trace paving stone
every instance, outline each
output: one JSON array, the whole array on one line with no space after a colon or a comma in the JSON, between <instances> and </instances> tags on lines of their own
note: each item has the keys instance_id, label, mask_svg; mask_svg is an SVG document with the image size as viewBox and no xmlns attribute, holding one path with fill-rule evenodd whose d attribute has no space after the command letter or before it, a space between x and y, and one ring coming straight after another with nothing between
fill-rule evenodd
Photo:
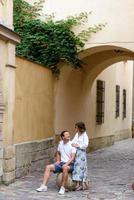
<instances>
[{"instance_id":1,"label":"paving stone","mask_svg":"<svg viewBox=\"0 0 134 200\"><path fill-rule=\"evenodd\" d=\"M134 191L132 191L131 185L134 180L134 139L126 139L128 140L121 141L110 147L101 149L87 155L88 161L88 172L90 180L90 189L86 191L70 192L66 192L64 196L58 196L58 189L56 185L56 177L53 173L48 186L48 192L36 193L35 189L40 186L43 178L42 170L37 170L30 174L20 179L16 180L16 182L8 186L0 185L0 200L24 200L22 199L31 200L43 200L41 199L50 200L57 200L61 199L65 200L69 199L74 200L134 200Z\"/></svg>"}]
</instances>

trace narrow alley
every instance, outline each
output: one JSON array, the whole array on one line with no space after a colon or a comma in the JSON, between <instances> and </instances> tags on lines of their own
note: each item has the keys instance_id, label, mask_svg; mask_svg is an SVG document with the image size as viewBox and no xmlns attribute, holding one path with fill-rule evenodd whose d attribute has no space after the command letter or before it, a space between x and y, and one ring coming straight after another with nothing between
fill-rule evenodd
<instances>
[{"instance_id":1,"label":"narrow alley","mask_svg":"<svg viewBox=\"0 0 134 200\"><path fill-rule=\"evenodd\" d=\"M113 146L98 150L88 155L89 176L91 183L89 191L83 191L75 192L77 191L70 192L66 192L65 196L58 196L58 190L55 183L55 175L52 175L48 186L49 188L48 192L43 192L39 193L34 190L40 185L42 181L43 170L42 168L42 172L38 168L36 172L18 180L14 183L9 185L10 186L6 186L0 185L0 200L44 200L54 200L62 199L83 200L87 199L94 200L134 200L134 192L131 187L131 186L134 181L134 139L126 139L128 140L121 141L114 144Z\"/></svg>"}]
</instances>

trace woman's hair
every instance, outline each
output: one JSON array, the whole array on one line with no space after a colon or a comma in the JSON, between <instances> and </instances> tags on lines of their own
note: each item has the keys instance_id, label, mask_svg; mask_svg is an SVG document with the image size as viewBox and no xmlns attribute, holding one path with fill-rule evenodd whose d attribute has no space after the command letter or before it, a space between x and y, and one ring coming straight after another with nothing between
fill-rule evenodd
<instances>
[{"instance_id":1,"label":"woman's hair","mask_svg":"<svg viewBox=\"0 0 134 200\"><path fill-rule=\"evenodd\" d=\"M77 127L81 133L85 132L86 131L86 127L84 123L82 122L77 122L75 125L75 127Z\"/></svg>"},{"instance_id":2,"label":"woman's hair","mask_svg":"<svg viewBox=\"0 0 134 200\"><path fill-rule=\"evenodd\" d=\"M64 137L64 133L69 131L65 130L61 132L60 136L61 138Z\"/></svg>"}]
</instances>

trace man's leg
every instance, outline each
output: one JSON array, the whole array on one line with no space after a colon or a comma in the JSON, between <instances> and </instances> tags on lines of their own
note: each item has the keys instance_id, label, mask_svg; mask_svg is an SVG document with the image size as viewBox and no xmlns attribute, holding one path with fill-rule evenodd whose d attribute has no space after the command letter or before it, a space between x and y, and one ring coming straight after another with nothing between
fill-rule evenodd
<instances>
[{"instance_id":1,"label":"man's leg","mask_svg":"<svg viewBox=\"0 0 134 200\"><path fill-rule=\"evenodd\" d=\"M44 192L42 191L46 192L47 190L47 185L49 178L51 174L51 171L52 173L55 169L55 167L52 163L51 165L47 165L44 173L43 183L40 187L35 190L39 192Z\"/></svg>"},{"instance_id":2,"label":"man's leg","mask_svg":"<svg viewBox=\"0 0 134 200\"><path fill-rule=\"evenodd\" d=\"M53 164L49 165L47 165L44 173L43 184L43 185L47 186L47 184L51 174L51 172L53 172L55 168Z\"/></svg>"},{"instance_id":3,"label":"man's leg","mask_svg":"<svg viewBox=\"0 0 134 200\"><path fill-rule=\"evenodd\" d=\"M65 168L63 165L63 173L61 186L65 187L68 179L68 173L70 169L70 167L69 166L65 166Z\"/></svg>"},{"instance_id":4,"label":"man's leg","mask_svg":"<svg viewBox=\"0 0 134 200\"><path fill-rule=\"evenodd\" d=\"M70 167L68 166L63 166L62 170L63 172L62 180L61 185L61 189L60 187L59 193L60 195L64 195L65 191L65 187L68 179L68 173L70 169Z\"/></svg>"}]
</instances>

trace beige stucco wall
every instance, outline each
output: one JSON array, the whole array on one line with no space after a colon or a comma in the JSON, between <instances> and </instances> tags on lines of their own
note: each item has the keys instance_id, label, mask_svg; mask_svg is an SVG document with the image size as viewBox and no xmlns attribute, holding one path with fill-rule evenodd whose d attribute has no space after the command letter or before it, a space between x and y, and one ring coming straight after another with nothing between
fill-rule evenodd
<instances>
[{"instance_id":1,"label":"beige stucco wall","mask_svg":"<svg viewBox=\"0 0 134 200\"><path fill-rule=\"evenodd\" d=\"M81 96L82 98L81 93L83 84L84 74L80 70L76 70L72 69L69 65L63 65L61 69L59 80L56 80L55 87L55 130L56 134L58 134L63 130L69 130L71 134L74 134L75 126L75 124L74 123L79 120L81 120L80 114L81 110L81 100L82 102Z\"/></svg>"},{"instance_id":2,"label":"beige stucco wall","mask_svg":"<svg viewBox=\"0 0 134 200\"><path fill-rule=\"evenodd\" d=\"M61 74L60 79L57 83L55 91L56 97L55 105L56 109L55 124L55 130L57 134L64 129L68 129L73 136L75 129L74 131L74 126L75 122L79 121L84 121L87 126L87 130L91 138L102 137L114 134L115 132L119 132L125 130L131 130L132 108L132 82L133 62L121 62L113 65L104 70L94 81L93 85L87 85L85 93L85 82L87 74L85 71L76 71L72 69L67 65L61 68ZM100 79L105 80L106 84L105 105L105 123L101 125L96 125L96 79ZM120 117L115 120L115 88L116 84L119 84L121 88L120 101ZM123 120L122 117L122 90L127 88L127 118Z\"/></svg>"},{"instance_id":3,"label":"beige stucco wall","mask_svg":"<svg viewBox=\"0 0 134 200\"><path fill-rule=\"evenodd\" d=\"M0 3L0 182L2 179L2 182L7 183L11 183L15 178L15 150L13 144L13 135L14 125L13 116L15 101L15 50L15 46L20 40L19 36L13 32L13 1L11 0L1 0Z\"/></svg>"},{"instance_id":4,"label":"beige stucco wall","mask_svg":"<svg viewBox=\"0 0 134 200\"><path fill-rule=\"evenodd\" d=\"M0 88L1 96L0 101L1 99L1 104L3 104L4 108L4 112L3 119L1 119L3 123L2 126L2 138L4 146L7 146L12 144L13 142L12 134L13 128L13 119L14 101L14 95L15 91L14 89L15 73L15 68L13 67L15 64L15 60L13 55L15 55L15 47L13 43L7 42L3 40L0 40L0 57L1 55L0 64Z\"/></svg>"},{"instance_id":5,"label":"beige stucco wall","mask_svg":"<svg viewBox=\"0 0 134 200\"><path fill-rule=\"evenodd\" d=\"M106 68L113 63L134 58L133 52L127 52L134 50L133 36L134 34L134 25L133 21L134 15L133 8L134 4L133 0L123 0L115 1L117 0L89 0L78 0L80 1L62 0L57 1L51 0L46 0L44 6L43 10L45 14L55 13L55 18L59 20L60 19L65 18L70 15L74 15L85 11L87 12L92 11L92 15L90 15L87 24L74 30L77 32L82 29L86 28L90 25L101 23L107 23L106 27L101 31L99 33L95 34L86 42L85 49L82 53L83 61L87 64L83 67L85 71L76 71L66 65L62 66L61 71L60 80L56 80L54 93L55 99L55 130L57 134L64 129L69 129L73 135L74 127L73 129L75 121L84 120L86 123L91 137L95 137L109 135L116 131L120 131L120 129L131 129L131 106L128 109L128 119L123 121L120 119L116 120L117 128L113 130L112 126L116 123L114 117L115 111L110 117L108 122L100 127L96 127L95 122L95 91L93 82L98 75L105 79L107 82L108 91L111 85L116 85L116 80L120 80L122 88L127 87L129 91L128 96L131 105L131 86L129 87L132 77L130 79L130 83L127 82L128 77L127 72L130 76L131 72L128 68L125 73L125 67L121 67L121 73L125 74L125 86L122 84L122 77L115 78L120 75L120 64L115 64L114 67ZM107 95L106 100L108 105L106 111L106 117L110 111L113 112L115 100L112 105L108 99L110 95ZM113 88L110 99L115 99L114 88ZM122 46L124 48L122 53L114 50L122 50ZM27 0L28 2L32 3L36 0ZM109 15L109 10L114 14ZM101 74L100 74L105 69L107 70ZM64 9L64 13L60 11ZM113 71L106 71L111 69Z\"/></svg>"},{"instance_id":6,"label":"beige stucco wall","mask_svg":"<svg viewBox=\"0 0 134 200\"><path fill-rule=\"evenodd\" d=\"M86 48L87 48L98 45L103 44L107 45L111 43L112 44L123 46L134 49L133 41L134 29L134 22L133 24L134 14L133 9L134 5L134 1L132 0L127 0L129 1L123 0L90 0L73 0L75 1L69 0L57 0L59 1L51 0L46 0L44 4L44 13L46 13L50 14L54 11L56 19L66 18L68 16L77 14L81 12L88 12L92 11L92 15L90 15L86 27L93 24L103 23L107 23L107 26L101 31L97 34L93 35L86 44ZM76 28L77 32L81 28L77 29ZM82 28L85 28L85 26L83 27L82 25ZM60 11L65 11L63 12ZM127 30L132 30L130 31Z\"/></svg>"},{"instance_id":7,"label":"beige stucco wall","mask_svg":"<svg viewBox=\"0 0 134 200\"><path fill-rule=\"evenodd\" d=\"M16 57L16 78L15 87L16 91L15 100L14 123L14 143L16 144L18 143L39 140L51 137L54 135L53 118L54 120L54 108L53 85L53 77L51 71L48 69L39 65L18 57Z\"/></svg>"},{"instance_id":8,"label":"beige stucco wall","mask_svg":"<svg viewBox=\"0 0 134 200\"><path fill-rule=\"evenodd\" d=\"M89 112L90 110L89 119L86 121L89 122L89 127L91 138L105 136L116 133L117 132L123 132L123 130L131 130L132 118L132 91L133 63L131 62L121 62L113 65L105 70L97 77L92 86L91 91L91 96L88 97L87 100L89 103ZM97 79L104 80L105 82L105 115L104 124L100 125L96 125L96 81ZM115 87L116 85L120 85L120 116L117 118L115 118ZM124 120L122 117L122 111L123 113L122 104L123 100L122 99L123 93L123 89L127 89L127 116ZM93 100L91 104L90 99L94 99Z\"/></svg>"},{"instance_id":9,"label":"beige stucco wall","mask_svg":"<svg viewBox=\"0 0 134 200\"><path fill-rule=\"evenodd\" d=\"M12 26L13 20L13 0L0 0L0 23L9 28L13 29L13 24Z\"/></svg>"}]
</instances>

